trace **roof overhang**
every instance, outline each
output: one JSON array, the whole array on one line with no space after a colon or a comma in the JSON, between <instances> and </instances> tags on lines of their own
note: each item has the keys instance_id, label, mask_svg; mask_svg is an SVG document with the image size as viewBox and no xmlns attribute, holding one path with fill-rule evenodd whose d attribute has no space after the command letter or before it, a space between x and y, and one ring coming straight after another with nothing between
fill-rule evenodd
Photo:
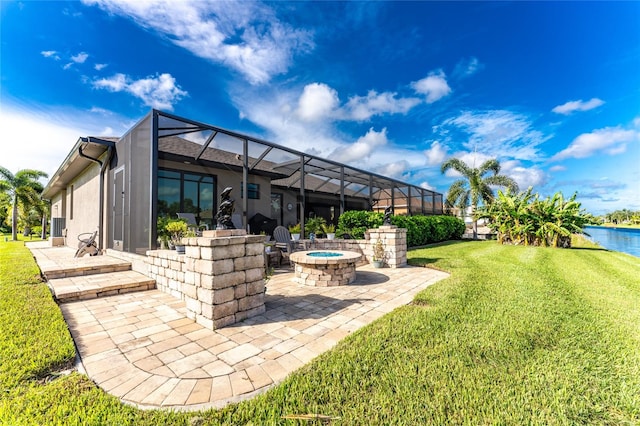
<instances>
[{"instance_id":1,"label":"roof overhang","mask_svg":"<svg viewBox=\"0 0 640 426\"><path fill-rule=\"evenodd\" d=\"M88 158L98 159L111 147L112 149L115 145L114 137L108 139L93 137L80 137L61 165L48 182L42 193L42 198L50 200L56 193L66 188L66 186L84 170L95 162Z\"/></svg>"}]
</instances>

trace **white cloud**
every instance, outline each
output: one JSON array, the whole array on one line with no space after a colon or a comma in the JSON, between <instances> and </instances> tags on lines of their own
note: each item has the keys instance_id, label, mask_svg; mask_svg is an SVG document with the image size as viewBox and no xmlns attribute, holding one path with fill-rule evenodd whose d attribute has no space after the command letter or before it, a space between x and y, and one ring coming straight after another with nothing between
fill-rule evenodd
<instances>
[{"instance_id":1,"label":"white cloud","mask_svg":"<svg viewBox=\"0 0 640 426\"><path fill-rule=\"evenodd\" d=\"M0 139L9 145L2 152L2 165L14 173L20 169L33 168L44 171L51 176L58 168L80 136L120 135L125 131L127 126L131 124L129 120L120 116L114 116L108 119L102 116L96 117L88 111L68 110L35 109L12 105L3 104L0 114Z\"/></svg>"},{"instance_id":2,"label":"white cloud","mask_svg":"<svg viewBox=\"0 0 640 426\"><path fill-rule=\"evenodd\" d=\"M537 147L551 137L543 135L540 131L534 130L528 117L523 115L504 110L490 110L488 111L466 111L457 117L446 120L437 130L448 135L452 129L464 132L469 135L469 139L463 143L464 147L471 151L477 151L493 158L510 158L524 160L540 160L542 155Z\"/></svg>"},{"instance_id":3,"label":"white cloud","mask_svg":"<svg viewBox=\"0 0 640 426\"><path fill-rule=\"evenodd\" d=\"M278 20L273 10L263 4L256 2L232 2L174 1L168 0L148 1L104 0L84 0L85 4L96 5L110 13L129 17L142 27L152 29L164 35L177 45L186 49L195 55L232 68L239 72L252 84L263 84L268 82L272 76L286 72L295 54L308 51L313 47L312 35L309 31L300 30Z\"/></svg>"},{"instance_id":4,"label":"white cloud","mask_svg":"<svg viewBox=\"0 0 640 426\"><path fill-rule=\"evenodd\" d=\"M93 83L94 87L97 88L106 89L110 91L117 92L124 90L127 86L127 76L121 73L118 73L109 78L103 78L98 80Z\"/></svg>"},{"instance_id":5,"label":"white cloud","mask_svg":"<svg viewBox=\"0 0 640 426\"><path fill-rule=\"evenodd\" d=\"M73 66L73 62L72 62L65 64L63 67L64 70L68 70L69 69Z\"/></svg>"},{"instance_id":6,"label":"white cloud","mask_svg":"<svg viewBox=\"0 0 640 426\"><path fill-rule=\"evenodd\" d=\"M468 77L476 73L482 69L484 65L480 63L476 57L470 57L470 58L459 61L455 68L453 73L454 77L463 78Z\"/></svg>"},{"instance_id":7,"label":"white cloud","mask_svg":"<svg viewBox=\"0 0 640 426\"><path fill-rule=\"evenodd\" d=\"M442 145L439 141L434 141L429 149L425 150L424 153L427 159L427 166L436 166L441 164L445 160L447 153L447 147Z\"/></svg>"},{"instance_id":8,"label":"white cloud","mask_svg":"<svg viewBox=\"0 0 640 426\"><path fill-rule=\"evenodd\" d=\"M109 65L107 64L103 64L97 63L94 65L94 69L98 71L99 71L107 67Z\"/></svg>"},{"instance_id":9,"label":"white cloud","mask_svg":"<svg viewBox=\"0 0 640 426\"><path fill-rule=\"evenodd\" d=\"M549 171L554 172L558 172L565 171L568 169L564 166L560 165L555 165L550 168Z\"/></svg>"},{"instance_id":10,"label":"white cloud","mask_svg":"<svg viewBox=\"0 0 640 426\"><path fill-rule=\"evenodd\" d=\"M448 84L444 72L440 70L437 72L432 72L426 77L418 81L411 83L411 85L416 92L426 96L426 103L432 103L448 95L452 91Z\"/></svg>"},{"instance_id":11,"label":"white cloud","mask_svg":"<svg viewBox=\"0 0 640 426\"><path fill-rule=\"evenodd\" d=\"M553 108L552 111L559 114L568 115L576 111L587 111L598 107L606 103L600 99L596 98L593 98L588 101L581 101L583 100L565 102L565 104L559 105Z\"/></svg>"},{"instance_id":12,"label":"white cloud","mask_svg":"<svg viewBox=\"0 0 640 426\"><path fill-rule=\"evenodd\" d=\"M378 173L384 176L395 178L402 178L405 173L410 167L409 162L405 160L401 160L382 165L376 169L377 173Z\"/></svg>"},{"instance_id":13,"label":"white cloud","mask_svg":"<svg viewBox=\"0 0 640 426\"><path fill-rule=\"evenodd\" d=\"M541 169L535 166L531 167L524 167L519 161L515 161L505 161L501 163L501 174L508 176L515 180L518 185L520 190L525 190L529 187L536 187L544 185L547 181L548 177Z\"/></svg>"},{"instance_id":14,"label":"white cloud","mask_svg":"<svg viewBox=\"0 0 640 426\"><path fill-rule=\"evenodd\" d=\"M424 181L419 184L419 186L422 188L433 191L436 191L436 188L431 185L426 181Z\"/></svg>"},{"instance_id":15,"label":"white cloud","mask_svg":"<svg viewBox=\"0 0 640 426\"><path fill-rule=\"evenodd\" d=\"M640 131L636 130L626 130L619 126L615 127L609 127L595 130L590 133L584 133L575 138L567 148L554 155L551 159L553 161L563 160L569 158L585 158L600 152L612 155L620 154L626 150L626 145L631 142L640 141Z\"/></svg>"},{"instance_id":16,"label":"white cloud","mask_svg":"<svg viewBox=\"0 0 640 426\"><path fill-rule=\"evenodd\" d=\"M316 83L306 85L298 101L297 115L305 121L314 121L328 118L335 114L335 110L339 105L339 100L337 92L326 84Z\"/></svg>"},{"instance_id":17,"label":"white cloud","mask_svg":"<svg viewBox=\"0 0 640 426\"><path fill-rule=\"evenodd\" d=\"M105 78L97 80L93 83L94 88L105 89L114 92L119 92L124 91L133 95L142 100L144 104L156 109L173 110L173 104L177 102L189 93L182 90L176 84L175 78L170 74L166 73L137 80L133 80L129 77L121 73L118 73L109 78Z\"/></svg>"},{"instance_id":18,"label":"white cloud","mask_svg":"<svg viewBox=\"0 0 640 426\"><path fill-rule=\"evenodd\" d=\"M377 149L387 144L388 140L387 135L387 129L383 128L379 133L372 128L370 128L367 133L352 144L346 147L342 147L334 151L328 158L332 158L339 162L345 163L349 163L356 160L361 161L367 158Z\"/></svg>"},{"instance_id":19,"label":"white cloud","mask_svg":"<svg viewBox=\"0 0 640 426\"><path fill-rule=\"evenodd\" d=\"M80 53L71 57L71 59L73 62L81 64L85 62L89 55L87 53L83 52Z\"/></svg>"},{"instance_id":20,"label":"white cloud","mask_svg":"<svg viewBox=\"0 0 640 426\"><path fill-rule=\"evenodd\" d=\"M421 102L416 98L396 98L397 93L386 92L378 93L371 89L366 96L355 96L351 97L345 106L346 116L351 119L359 121L367 120L373 116L388 113L399 113L406 114L412 108Z\"/></svg>"},{"instance_id":21,"label":"white cloud","mask_svg":"<svg viewBox=\"0 0 640 426\"><path fill-rule=\"evenodd\" d=\"M51 50L49 51L41 51L41 55L45 57L50 58L57 60L60 60L60 56L59 56L57 51Z\"/></svg>"}]
</instances>

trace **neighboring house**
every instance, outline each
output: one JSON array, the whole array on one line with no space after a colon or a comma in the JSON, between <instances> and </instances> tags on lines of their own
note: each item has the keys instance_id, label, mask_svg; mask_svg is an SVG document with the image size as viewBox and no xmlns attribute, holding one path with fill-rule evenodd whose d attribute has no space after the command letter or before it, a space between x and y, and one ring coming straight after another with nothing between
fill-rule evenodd
<instances>
[{"instance_id":1,"label":"neighboring house","mask_svg":"<svg viewBox=\"0 0 640 426\"><path fill-rule=\"evenodd\" d=\"M194 213L199 222L214 227L219 195L225 187L234 187L231 195L235 202L234 223L245 228L253 216L259 213L283 225L303 223L307 217L321 216L335 225L340 214L348 210L381 210L390 205L395 207L396 214L442 214L442 194L379 175L281 146L246 135L153 110L120 138L88 137L80 138L44 190L42 197L52 202L52 237L64 232L67 246L76 246L79 234L97 231L99 247L140 254L157 247L156 221L159 216L168 215L174 217L180 212Z\"/></svg>"}]
</instances>

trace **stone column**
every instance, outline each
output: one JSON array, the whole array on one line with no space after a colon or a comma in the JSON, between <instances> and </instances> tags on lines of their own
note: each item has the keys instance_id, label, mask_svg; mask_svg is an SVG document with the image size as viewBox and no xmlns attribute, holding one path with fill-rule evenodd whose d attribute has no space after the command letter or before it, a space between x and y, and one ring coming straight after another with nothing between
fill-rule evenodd
<instances>
[{"instance_id":1,"label":"stone column","mask_svg":"<svg viewBox=\"0 0 640 426\"><path fill-rule=\"evenodd\" d=\"M385 225L375 229L369 229L365 234L365 238L368 242L365 255L370 262L373 256L373 247L379 238L382 241L385 249L385 264L392 268L401 267L407 265L407 229L398 227L394 225L389 226Z\"/></svg>"}]
</instances>

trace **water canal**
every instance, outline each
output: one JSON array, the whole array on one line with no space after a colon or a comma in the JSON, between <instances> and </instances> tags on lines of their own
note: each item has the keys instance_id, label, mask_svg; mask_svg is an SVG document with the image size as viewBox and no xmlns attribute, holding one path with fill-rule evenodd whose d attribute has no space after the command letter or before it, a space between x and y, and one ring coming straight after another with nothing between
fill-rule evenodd
<instances>
[{"instance_id":1,"label":"water canal","mask_svg":"<svg viewBox=\"0 0 640 426\"><path fill-rule=\"evenodd\" d=\"M591 236L588 238L597 243L601 246L609 250L619 251L640 257L640 229L619 228L595 227L589 226L585 228L585 232Z\"/></svg>"}]
</instances>

